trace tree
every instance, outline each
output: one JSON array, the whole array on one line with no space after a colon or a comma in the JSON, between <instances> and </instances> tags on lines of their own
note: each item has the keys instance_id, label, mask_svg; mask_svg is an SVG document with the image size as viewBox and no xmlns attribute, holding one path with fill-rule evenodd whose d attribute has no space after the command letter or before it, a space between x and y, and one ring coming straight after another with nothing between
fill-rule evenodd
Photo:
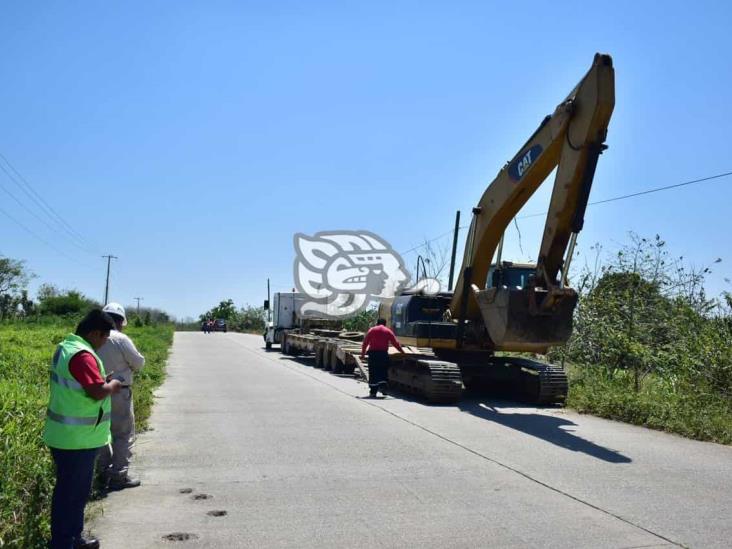
<instances>
[{"instance_id":1,"label":"tree","mask_svg":"<svg viewBox=\"0 0 732 549\"><path fill-rule=\"evenodd\" d=\"M223 319L229 321L234 320L237 315L237 311L232 299L228 299L220 302L219 304L208 311L200 315L199 319L202 321L206 319Z\"/></svg>"},{"instance_id":2,"label":"tree","mask_svg":"<svg viewBox=\"0 0 732 549\"><path fill-rule=\"evenodd\" d=\"M262 333L265 328L265 313L263 308L247 305L240 309L237 316L235 329L248 332Z\"/></svg>"},{"instance_id":3,"label":"tree","mask_svg":"<svg viewBox=\"0 0 732 549\"><path fill-rule=\"evenodd\" d=\"M226 319L229 330L262 333L265 327L265 313L262 307L255 307L247 305L237 310L232 299L222 301L216 306L199 316L199 321L203 321L207 319Z\"/></svg>"},{"instance_id":4,"label":"tree","mask_svg":"<svg viewBox=\"0 0 732 549\"><path fill-rule=\"evenodd\" d=\"M61 293L57 287L53 285L48 283L43 283L39 288L37 292L37 300L42 301L49 298L56 297Z\"/></svg>"},{"instance_id":5,"label":"tree","mask_svg":"<svg viewBox=\"0 0 732 549\"><path fill-rule=\"evenodd\" d=\"M25 317L26 317L34 313L36 309L35 304L28 296L28 291L24 289L21 293L19 300L20 313Z\"/></svg>"},{"instance_id":6,"label":"tree","mask_svg":"<svg viewBox=\"0 0 732 549\"><path fill-rule=\"evenodd\" d=\"M39 306L41 314L59 316L80 314L91 308L100 306L97 302L85 296L80 292L76 290L71 290L61 291L50 285L44 285L39 292Z\"/></svg>"},{"instance_id":7,"label":"tree","mask_svg":"<svg viewBox=\"0 0 732 549\"><path fill-rule=\"evenodd\" d=\"M26 286L32 275L26 268L24 262L22 261L0 256L0 319L3 319L15 313L21 297L21 292Z\"/></svg>"},{"instance_id":8,"label":"tree","mask_svg":"<svg viewBox=\"0 0 732 549\"><path fill-rule=\"evenodd\" d=\"M138 315L138 309L136 305L128 305L124 308L127 314L128 323L134 323L139 318L143 324L153 324L167 323L171 321L170 315L163 310L151 307L140 307Z\"/></svg>"}]
</instances>

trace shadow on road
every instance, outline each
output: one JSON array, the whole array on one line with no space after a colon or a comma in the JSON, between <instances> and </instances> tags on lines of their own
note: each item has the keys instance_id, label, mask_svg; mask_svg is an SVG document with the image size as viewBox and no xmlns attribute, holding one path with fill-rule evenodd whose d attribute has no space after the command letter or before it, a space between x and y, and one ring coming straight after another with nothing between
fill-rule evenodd
<instances>
[{"instance_id":1,"label":"shadow on road","mask_svg":"<svg viewBox=\"0 0 732 549\"><path fill-rule=\"evenodd\" d=\"M564 418L547 415L531 413L505 413L500 411L495 407L495 403L489 403L473 400L466 400L458 404L459 409L476 416L541 439L571 451L584 453L595 458L611 463L631 463L632 459L616 451L599 445L575 435L567 428L576 427L576 423ZM505 402L505 406L520 407L512 403Z\"/></svg>"},{"instance_id":2,"label":"shadow on road","mask_svg":"<svg viewBox=\"0 0 732 549\"><path fill-rule=\"evenodd\" d=\"M632 459L614 450L599 445L575 435L571 430L576 424L565 418L537 413L532 413L527 410L536 410L536 406L506 400L492 399L486 400L485 395L481 397L469 397L456 404L429 404L420 399L401 391L390 389L389 393L400 399L431 407L456 407L462 411L538 438L571 451L584 453L597 459L611 463L631 463ZM314 368L312 357L306 356L292 357L283 355L282 360L291 361L305 366ZM525 409L527 412L509 413L501 412L499 408ZM353 377L351 374L338 377Z\"/></svg>"}]
</instances>

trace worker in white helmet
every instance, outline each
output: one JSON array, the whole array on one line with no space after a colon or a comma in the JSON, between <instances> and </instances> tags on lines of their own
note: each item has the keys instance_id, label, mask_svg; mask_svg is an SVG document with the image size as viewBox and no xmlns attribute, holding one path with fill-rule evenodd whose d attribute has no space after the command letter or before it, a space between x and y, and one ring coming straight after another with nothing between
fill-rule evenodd
<instances>
[{"instance_id":1,"label":"worker in white helmet","mask_svg":"<svg viewBox=\"0 0 732 549\"><path fill-rule=\"evenodd\" d=\"M122 384L122 389L112 397L111 424L112 443L99 452L98 467L103 486L111 490L118 490L140 486L140 481L129 476L128 470L130 464L132 445L135 437L134 412L132 394L133 372L139 371L144 365L145 359L139 352L130 338L122 333L123 327L127 325L127 321L124 307L117 303L109 303L102 309L114 319L116 329L110 331L109 339L98 351L110 379L118 379Z\"/></svg>"}]
</instances>

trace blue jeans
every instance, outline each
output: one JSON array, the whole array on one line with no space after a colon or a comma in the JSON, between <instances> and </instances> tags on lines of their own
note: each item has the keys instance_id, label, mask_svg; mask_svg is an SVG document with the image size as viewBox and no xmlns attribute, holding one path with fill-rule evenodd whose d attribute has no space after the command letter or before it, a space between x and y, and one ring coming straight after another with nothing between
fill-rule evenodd
<instances>
[{"instance_id":1,"label":"blue jeans","mask_svg":"<svg viewBox=\"0 0 732 549\"><path fill-rule=\"evenodd\" d=\"M76 540L81 538L84 524L84 509L92 487L95 458L99 449L68 450L49 448L56 466L56 482L52 496L50 549L72 549Z\"/></svg>"}]
</instances>

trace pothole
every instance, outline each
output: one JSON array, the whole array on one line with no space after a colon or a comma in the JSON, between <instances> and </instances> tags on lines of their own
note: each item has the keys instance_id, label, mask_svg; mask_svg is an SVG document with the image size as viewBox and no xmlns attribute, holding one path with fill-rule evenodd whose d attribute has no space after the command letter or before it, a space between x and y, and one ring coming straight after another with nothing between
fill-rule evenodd
<instances>
[{"instance_id":1,"label":"pothole","mask_svg":"<svg viewBox=\"0 0 732 549\"><path fill-rule=\"evenodd\" d=\"M193 540L198 539L197 535L192 533L178 532L173 533L162 536L162 539L169 541L175 541L173 542Z\"/></svg>"},{"instance_id":2,"label":"pothole","mask_svg":"<svg viewBox=\"0 0 732 549\"><path fill-rule=\"evenodd\" d=\"M200 494L196 494L192 496L192 499L195 500L205 500L213 498L213 496L206 494L202 493Z\"/></svg>"},{"instance_id":3,"label":"pothole","mask_svg":"<svg viewBox=\"0 0 732 549\"><path fill-rule=\"evenodd\" d=\"M227 516L227 511L223 510L212 510L208 512L207 511L207 515L217 517Z\"/></svg>"},{"instance_id":4,"label":"pothole","mask_svg":"<svg viewBox=\"0 0 732 549\"><path fill-rule=\"evenodd\" d=\"M193 489L191 488L183 488L179 490L179 493L184 494L189 494L193 492Z\"/></svg>"}]
</instances>

